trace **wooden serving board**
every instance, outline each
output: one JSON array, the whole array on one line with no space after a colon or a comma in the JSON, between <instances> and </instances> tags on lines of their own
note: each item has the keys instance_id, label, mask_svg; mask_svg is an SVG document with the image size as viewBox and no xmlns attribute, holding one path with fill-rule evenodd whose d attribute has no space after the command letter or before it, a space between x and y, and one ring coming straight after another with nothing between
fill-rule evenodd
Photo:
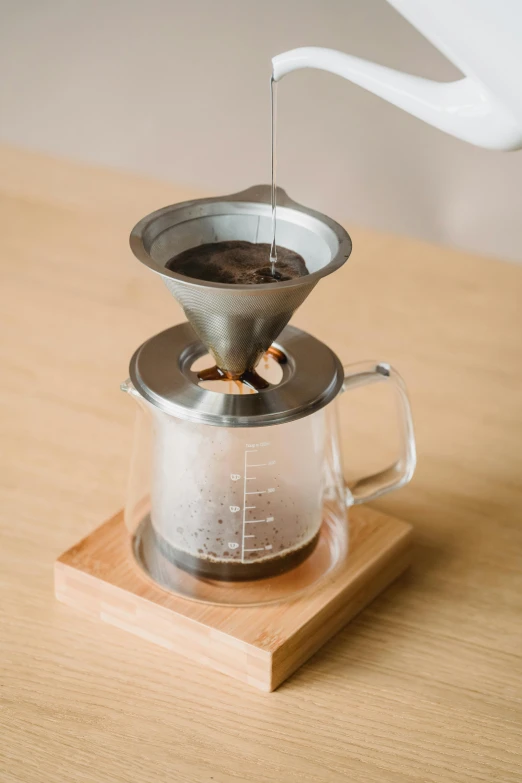
<instances>
[{"instance_id":1,"label":"wooden serving board","mask_svg":"<svg viewBox=\"0 0 522 783\"><path fill-rule=\"evenodd\" d=\"M141 569L133 556L131 539L120 512L58 558L55 564L55 596L66 604L143 638L265 691L273 691L346 623L403 572L409 563L411 547L411 526L403 521L368 508L357 507L350 510L350 547L344 561L315 588L292 600L258 606L226 606L200 603L179 596L157 585Z\"/></svg>"}]
</instances>

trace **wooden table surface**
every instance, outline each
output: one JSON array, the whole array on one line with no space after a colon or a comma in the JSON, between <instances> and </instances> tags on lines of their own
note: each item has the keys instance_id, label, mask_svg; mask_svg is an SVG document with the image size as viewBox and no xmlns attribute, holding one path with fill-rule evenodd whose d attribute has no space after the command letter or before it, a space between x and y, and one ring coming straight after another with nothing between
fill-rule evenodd
<instances>
[{"instance_id":1,"label":"wooden table surface","mask_svg":"<svg viewBox=\"0 0 522 783\"><path fill-rule=\"evenodd\" d=\"M180 188L4 148L0 152L1 331L0 752L1 783L176 781L234 783L460 781L517 781L521 780L522 424L522 267L352 227L354 256L342 270L321 283L292 321L327 342L346 362L375 357L395 363L407 381L415 415L419 462L413 483L375 505L415 524L415 563L409 572L330 642L277 691L266 695L118 630L78 615L53 599L52 568L57 555L123 505L134 412L132 402L119 391L132 351L147 337L181 319L180 310L159 280L133 259L126 240L133 224L148 211L193 195ZM344 433L373 446L380 416L388 403L353 398Z\"/></svg>"}]
</instances>

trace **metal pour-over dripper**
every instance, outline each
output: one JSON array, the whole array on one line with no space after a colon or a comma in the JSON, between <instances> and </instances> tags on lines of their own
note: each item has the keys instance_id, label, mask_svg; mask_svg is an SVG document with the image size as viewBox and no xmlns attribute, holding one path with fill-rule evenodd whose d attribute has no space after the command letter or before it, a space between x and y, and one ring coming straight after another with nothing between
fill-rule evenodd
<instances>
[{"instance_id":1,"label":"metal pour-over dripper","mask_svg":"<svg viewBox=\"0 0 522 783\"><path fill-rule=\"evenodd\" d=\"M308 275L288 281L253 285L215 283L187 277L165 268L165 264L182 251L207 243L231 240L244 240L256 243L270 243L272 227L271 215L270 186L260 185L230 196L189 201L161 209L142 219L131 232L130 243L132 251L139 260L161 275L169 290L181 305L189 322L216 362L217 366L231 377L237 378L255 367L262 355L271 345L320 279L339 268L350 255L352 245L349 235L342 227L324 215L306 208L291 200L282 188L277 191L277 243L302 255L309 271Z\"/></svg>"}]
</instances>

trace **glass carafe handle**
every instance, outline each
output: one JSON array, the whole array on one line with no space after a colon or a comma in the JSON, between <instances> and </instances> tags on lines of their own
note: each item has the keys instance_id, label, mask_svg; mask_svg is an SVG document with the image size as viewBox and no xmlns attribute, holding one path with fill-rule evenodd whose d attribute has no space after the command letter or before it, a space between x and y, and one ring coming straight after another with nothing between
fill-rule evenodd
<instances>
[{"instance_id":1,"label":"glass carafe handle","mask_svg":"<svg viewBox=\"0 0 522 783\"><path fill-rule=\"evenodd\" d=\"M348 505L356 504L371 501L386 493L404 486L412 477L416 463L416 450L411 411L407 394L404 383L400 375L387 363L364 362L346 367L343 388L343 392L355 388L379 382L387 382L393 389L396 399L401 443L399 456L393 464L381 471L369 476L357 480L346 488L346 501Z\"/></svg>"}]
</instances>

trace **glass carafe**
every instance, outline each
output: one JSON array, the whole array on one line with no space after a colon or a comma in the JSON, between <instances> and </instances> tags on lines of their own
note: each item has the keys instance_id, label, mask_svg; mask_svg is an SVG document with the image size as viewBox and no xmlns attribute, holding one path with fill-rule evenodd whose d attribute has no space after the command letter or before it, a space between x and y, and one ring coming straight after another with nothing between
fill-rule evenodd
<instances>
[{"instance_id":1,"label":"glass carafe","mask_svg":"<svg viewBox=\"0 0 522 783\"><path fill-rule=\"evenodd\" d=\"M415 451L410 409L401 379L387 364L369 363L344 370L328 346L289 326L278 339L277 348L284 360L277 383L272 382L268 390L256 394L237 383L222 384L223 392L202 388L193 367L205 350L185 324L158 335L138 350L131 364L131 379L121 386L140 402L125 517L139 561L152 578L186 597L226 603L260 603L285 597L315 584L339 562L348 544L347 508L353 503L367 501L407 483L415 468ZM348 488L344 484L337 418L338 395L351 387L385 381L392 386L397 397L402 444L400 456L391 467ZM267 359L259 369L270 380L271 365ZM163 354L170 356L167 368L159 360Z\"/></svg>"}]
</instances>

